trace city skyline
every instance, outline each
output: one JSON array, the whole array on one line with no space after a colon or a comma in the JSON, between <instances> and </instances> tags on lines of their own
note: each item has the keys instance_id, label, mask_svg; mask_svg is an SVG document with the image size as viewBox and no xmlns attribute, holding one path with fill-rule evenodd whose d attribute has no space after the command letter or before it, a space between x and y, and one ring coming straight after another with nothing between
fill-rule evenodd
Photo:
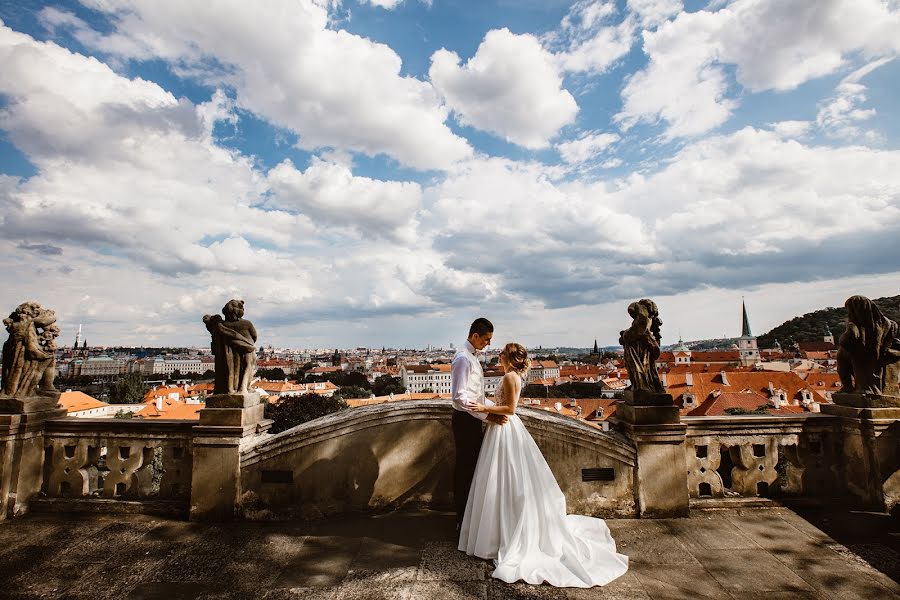
<instances>
[{"instance_id":1,"label":"city skyline","mask_svg":"<svg viewBox=\"0 0 900 600\"><path fill-rule=\"evenodd\" d=\"M664 343L740 335L740 302L745 297L754 333L763 333L797 315L842 303L849 295L894 296L900 289L900 157L900 60L900 7L881 0L837 0L827 3L775 0L594 0L533 2L432 0L274 0L261 4L219 0L190 5L174 0L0 2L0 265L3 311L30 299L56 311L66 344L81 322L89 344L203 345L206 332L200 319L233 297L242 298L264 344L288 347L460 344L473 318L485 315L495 323L497 344L516 340L529 346L616 344L630 302L647 296L661 307Z\"/></svg>"}]
</instances>

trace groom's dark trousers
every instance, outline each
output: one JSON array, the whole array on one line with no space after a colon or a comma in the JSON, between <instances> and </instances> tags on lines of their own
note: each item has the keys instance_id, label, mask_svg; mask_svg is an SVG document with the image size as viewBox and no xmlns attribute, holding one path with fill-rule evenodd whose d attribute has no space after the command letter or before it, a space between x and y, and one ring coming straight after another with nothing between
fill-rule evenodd
<instances>
[{"instance_id":1,"label":"groom's dark trousers","mask_svg":"<svg viewBox=\"0 0 900 600\"><path fill-rule=\"evenodd\" d=\"M483 421L466 412L453 409L452 426L456 451L456 459L454 483L454 495L457 521L458 525L462 523L463 517L483 438Z\"/></svg>"}]
</instances>

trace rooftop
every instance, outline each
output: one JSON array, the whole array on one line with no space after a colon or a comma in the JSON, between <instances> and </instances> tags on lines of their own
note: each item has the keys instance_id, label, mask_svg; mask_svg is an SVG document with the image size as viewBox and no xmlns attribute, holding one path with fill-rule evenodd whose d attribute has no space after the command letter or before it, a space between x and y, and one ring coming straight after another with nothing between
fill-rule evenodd
<instances>
[{"instance_id":1,"label":"rooftop","mask_svg":"<svg viewBox=\"0 0 900 600\"><path fill-rule=\"evenodd\" d=\"M606 598L652 600L679 598L733 599L900 598L900 524L885 514L822 509L788 509L779 507L692 511L692 518L655 520L617 519L607 521L620 550L632 559L629 573L605 587L585 590L506 584L490 578L491 563L457 552L452 514L431 511L399 512L376 516L351 516L315 522L244 522L210 525L139 515L75 515L40 513L0 523L0 589L16 600L44 598L98 599L102 598L265 599L349 600L367 598L541 599L549 600Z\"/></svg>"}]
</instances>

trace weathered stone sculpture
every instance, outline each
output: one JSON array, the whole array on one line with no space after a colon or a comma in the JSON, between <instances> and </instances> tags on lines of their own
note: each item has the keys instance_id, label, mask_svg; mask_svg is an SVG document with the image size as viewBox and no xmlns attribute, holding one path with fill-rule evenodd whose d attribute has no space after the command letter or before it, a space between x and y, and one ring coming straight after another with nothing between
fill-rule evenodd
<instances>
[{"instance_id":1,"label":"weathered stone sculpture","mask_svg":"<svg viewBox=\"0 0 900 600\"><path fill-rule=\"evenodd\" d=\"M633 393L664 394L666 391L658 375L655 362L659 357L661 336L660 329L662 322L659 318L658 309L655 303L647 298L629 305L628 312L633 319L632 326L628 329L620 332L620 342L624 349L624 359L631 383L630 389Z\"/></svg>"},{"instance_id":2,"label":"weathered stone sculpture","mask_svg":"<svg viewBox=\"0 0 900 600\"><path fill-rule=\"evenodd\" d=\"M255 344L258 334L250 321L242 318L244 314L244 301L231 299L222 309L224 317L217 315L204 315L203 320L212 337L211 349L215 357L215 375L214 394L250 394L249 385L256 368Z\"/></svg>"},{"instance_id":3,"label":"weathered stone sculpture","mask_svg":"<svg viewBox=\"0 0 900 600\"><path fill-rule=\"evenodd\" d=\"M900 406L900 390L897 385L900 378L900 330L897 323L885 317L877 306L868 298L857 295L847 299L845 306L848 311L847 326L839 341L837 364L842 386L841 392L833 396L836 403L863 407L885 407Z\"/></svg>"},{"instance_id":4,"label":"weathered stone sculpture","mask_svg":"<svg viewBox=\"0 0 900 600\"><path fill-rule=\"evenodd\" d=\"M5 396L19 399L37 396L54 396L58 393L53 384L55 376L55 339L59 334L59 329L55 324L57 315L51 310L45 310L36 302L26 302L19 305L3 322L9 334L2 351L2 391Z\"/></svg>"}]
</instances>

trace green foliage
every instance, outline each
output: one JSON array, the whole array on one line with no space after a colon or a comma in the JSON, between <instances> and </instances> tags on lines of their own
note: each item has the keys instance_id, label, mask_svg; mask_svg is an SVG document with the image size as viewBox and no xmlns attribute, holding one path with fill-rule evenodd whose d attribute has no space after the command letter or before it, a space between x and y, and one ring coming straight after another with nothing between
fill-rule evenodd
<instances>
[{"instance_id":1,"label":"green foliage","mask_svg":"<svg viewBox=\"0 0 900 600\"><path fill-rule=\"evenodd\" d=\"M378 377L372 387L372 392L377 396L383 396L391 394L402 394L406 392L406 388L402 384L401 378L388 375L383 375Z\"/></svg>"},{"instance_id":2,"label":"green foliage","mask_svg":"<svg viewBox=\"0 0 900 600\"><path fill-rule=\"evenodd\" d=\"M732 407L724 409L724 413L728 415L769 415L769 405L765 404L762 404L752 411L749 411L740 407Z\"/></svg>"},{"instance_id":3,"label":"green foliage","mask_svg":"<svg viewBox=\"0 0 900 600\"><path fill-rule=\"evenodd\" d=\"M571 398L576 399L601 398L602 384L596 383L570 382L555 386L547 386L539 384L528 384L523 388L522 397L543 398Z\"/></svg>"},{"instance_id":4,"label":"green foliage","mask_svg":"<svg viewBox=\"0 0 900 600\"><path fill-rule=\"evenodd\" d=\"M346 386L340 388L338 392L343 399L354 399L369 398L371 394L371 391L358 386Z\"/></svg>"},{"instance_id":5,"label":"green foliage","mask_svg":"<svg viewBox=\"0 0 900 600\"><path fill-rule=\"evenodd\" d=\"M313 382L330 381L338 387L349 387L347 386L360 387L366 389L370 389L371 385L365 375L359 372L351 372L337 371L337 372L318 375L308 375L304 378L306 382Z\"/></svg>"},{"instance_id":6,"label":"green foliage","mask_svg":"<svg viewBox=\"0 0 900 600\"><path fill-rule=\"evenodd\" d=\"M267 404L265 410L265 417L274 421L270 433L276 433L281 432L306 422L338 411L347 408L347 403L338 395L330 397L314 394L307 394L300 396L288 396L283 398L275 405Z\"/></svg>"},{"instance_id":7,"label":"green foliage","mask_svg":"<svg viewBox=\"0 0 900 600\"><path fill-rule=\"evenodd\" d=\"M421 393L426 393L433 394L434 392L434 390L430 387L426 387L422 389Z\"/></svg>"},{"instance_id":8,"label":"green foliage","mask_svg":"<svg viewBox=\"0 0 900 600\"><path fill-rule=\"evenodd\" d=\"M117 419L131 419L135 416L133 412L122 410L120 410L115 413L114 418Z\"/></svg>"},{"instance_id":9,"label":"green foliage","mask_svg":"<svg viewBox=\"0 0 900 600\"><path fill-rule=\"evenodd\" d=\"M822 341L826 325L832 331L836 343L844 330L848 311L842 306L837 308L831 307L812 312L785 322L758 338L758 344L760 348L772 347L776 338L785 350L791 341L798 342ZM900 296L874 299L874 303L881 309L885 316L895 321L900 321Z\"/></svg>"},{"instance_id":10,"label":"green foliage","mask_svg":"<svg viewBox=\"0 0 900 600\"><path fill-rule=\"evenodd\" d=\"M256 374L258 377L272 381L282 380L288 377L282 368L277 367L270 369L257 369Z\"/></svg>"},{"instance_id":11,"label":"green foliage","mask_svg":"<svg viewBox=\"0 0 900 600\"><path fill-rule=\"evenodd\" d=\"M144 396L143 378L140 373L128 373L108 385L108 394L110 403L115 404L137 404L143 402Z\"/></svg>"}]
</instances>

